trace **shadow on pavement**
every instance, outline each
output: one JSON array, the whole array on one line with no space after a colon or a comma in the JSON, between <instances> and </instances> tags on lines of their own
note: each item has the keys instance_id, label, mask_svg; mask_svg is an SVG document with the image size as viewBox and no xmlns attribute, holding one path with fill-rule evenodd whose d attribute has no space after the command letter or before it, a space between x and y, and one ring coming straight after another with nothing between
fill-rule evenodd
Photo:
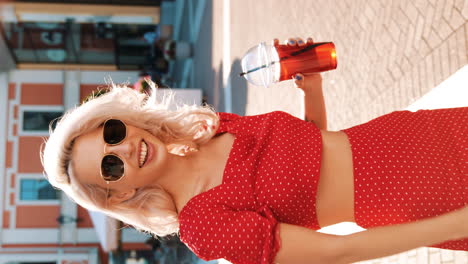
<instances>
[{"instance_id":1,"label":"shadow on pavement","mask_svg":"<svg viewBox=\"0 0 468 264\"><path fill-rule=\"evenodd\" d=\"M216 69L211 68L213 41L213 4L212 0L209 0L205 2L203 17L201 23L201 29L195 43L193 43L194 53L193 60L194 84L194 88L201 88L205 97L206 96L207 103L216 107L217 108L214 95L217 83L216 80L217 76ZM188 28L191 25L187 25Z\"/></svg>"},{"instance_id":2,"label":"shadow on pavement","mask_svg":"<svg viewBox=\"0 0 468 264\"><path fill-rule=\"evenodd\" d=\"M246 79L238 75L242 72L240 59L236 59L231 66L231 70L229 78L231 82L232 98L232 112L241 115L245 115L246 110L247 98L247 83Z\"/></svg>"},{"instance_id":3,"label":"shadow on pavement","mask_svg":"<svg viewBox=\"0 0 468 264\"><path fill-rule=\"evenodd\" d=\"M226 112L225 102L224 98L225 98L224 92L223 77L223 64L222 62L218 65L218 69L213 69L215 75L214 82L214 86L210 88L213 92L213 100L215 107L216 111Z\"/></svg>"},{"instance_id":4,"label":"shadow on pavement","mask_svg":"<svg viewBox=\"0 0 468 264\"><path fill-rule=\"evenodd\" d=\"M223 65L221 61L217 66L211 66L213 58L213 0L208 0L204 2L204 11L199 34L196 40L193 44L194 49L193 64L194 88L200 88L202 91L207 103L215 108L216 111L226 111L225 92L225 88L223 84ZM241 69L240 60L236 59L232 64L229 79L231 81L232 95L232 112L237 114L244 115L246 111L247 95L247 83L245 79L239 76ZM190 27L189 21L184 21L186 26L185 30ZM183 36L188 34L188 31L182 31Z\"/></svg>"}]
</instances>

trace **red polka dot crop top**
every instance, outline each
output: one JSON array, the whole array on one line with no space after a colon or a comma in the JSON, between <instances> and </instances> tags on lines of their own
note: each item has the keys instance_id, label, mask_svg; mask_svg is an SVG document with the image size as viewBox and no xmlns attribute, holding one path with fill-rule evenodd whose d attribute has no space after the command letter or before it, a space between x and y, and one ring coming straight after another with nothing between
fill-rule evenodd
<instances>
[{"instance_id":1,"label":"red polka dot crop top","mask_svg":"<svg viewBox=\"0 0 468 264\"><path fill-rule=\"evenodd\" d=\"M179 214L180 230L180 238L196 255L206 260L224 258L234 263L272 263L280 246L278 223L282 222L319 230L316 214L315 202L320 170L321 152L322 147L320 131L313 123L309 123L283 112L274 112L266 114L242 117L234 114L219 113L220 121L219 133L228 132L236 136L224 172L222 184L193 197Z\"/></svg>"}]
</instances>

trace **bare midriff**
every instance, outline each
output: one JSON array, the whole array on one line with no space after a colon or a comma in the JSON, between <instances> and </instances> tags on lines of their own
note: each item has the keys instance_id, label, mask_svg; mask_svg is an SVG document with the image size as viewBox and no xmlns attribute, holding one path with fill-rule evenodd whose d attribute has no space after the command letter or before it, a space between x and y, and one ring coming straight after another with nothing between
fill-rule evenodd
<instances>
[{"instance_id":1,"label":"bare midriff","mask_svg":"<svg viewBox=\"0 0 468 264\"><path fill-rule=\"evenodd\" d=\"M318 221L321 227L343 222L354 222L354 185L352 156L351 147L347 135L343 132L321 131L323 144L320 176L316 200L316 208Z\"/></svg>"},{"instance_id":2,"label":"bare midriff","mask_svg":"<svg viewBox=\"0 0 468 264\"><path fill-rule=\"evenodd\" d=\"M343 132L339 132L321 131L322 139L322 156L319 182L316 200L316 209L318 221L321 227L323 227L341 222L354 222L354 184L352 158L351 149L347 135ZM201 182L206 183L199 186L200 192L205 191L221 184L223 175L222 173L230 150L235 138L233 134L225 133L214 138L209 144L204 146L208 149L207 153L216 153L212 157L205 160L210 160L210 171L213 175L207 174L211 176ZM219 159L215 164L219 164L219 168L213 167L213 160ZM193 197L187 197L187 201Z\"/></svg>"}]
</instances>

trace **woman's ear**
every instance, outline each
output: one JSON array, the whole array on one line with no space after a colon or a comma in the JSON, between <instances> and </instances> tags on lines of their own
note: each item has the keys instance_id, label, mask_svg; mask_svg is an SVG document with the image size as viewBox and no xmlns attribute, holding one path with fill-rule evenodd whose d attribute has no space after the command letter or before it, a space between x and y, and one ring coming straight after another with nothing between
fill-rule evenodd
<instances>
[{"instance_id":1,"label":"woman's ear","mask_svg":"<svg viewBox=\"0 0 468 264\"><path fill-rule=\"evenodd\" d=\"M132 190L120 191L112 191L108 200L110 204L118 204L126 201L132 198L136 193L136 189L130 189Z\"/></svg>"}]
</instances>

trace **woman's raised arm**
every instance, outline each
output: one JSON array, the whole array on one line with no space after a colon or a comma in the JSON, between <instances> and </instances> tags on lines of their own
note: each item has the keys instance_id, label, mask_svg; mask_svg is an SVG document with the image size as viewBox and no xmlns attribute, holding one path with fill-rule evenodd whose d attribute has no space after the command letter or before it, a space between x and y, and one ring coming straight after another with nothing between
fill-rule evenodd
<instances>
[{"instance_id":1,"label":"woman's raised arm","mask_svg":"<svg viewBox=\"0 0 468 264\"><path fill-rule=\"evenodd\" d=\"M285 264L291 263L295 264L318 263L349 263L382 257L406 251L417 247L433 245L446 241L460 239L468 237L468 207L442 215L414 222L396 225L375 228L345 236L339 236L323 234L302 227L286 224L280 224L280 229L281 247L275 259L276 263Z\"/></svg>"},{"instance_id":2,"label":"woman's raised arm","mask_svg":"<svg viewBox=\"0 0 468 264\"><path fill-rule=\"evenodd\" d=\"M327 128L327 121L325 104L322 89L322 76L318 73L310 73L305 76L302 74L298 74L291 76L294 80L296 86L304 91L305 119L306 121L313 122L319 129L326 130ZM305 43L301 38L290 38L286 41L286 45L290 45L292 46L296 45L300 46L304 46L308 43L313 43L312 38L308 38ZM278 38L273 40L273 45L280 45Z\"/></svg>"},{"instance_id":3,"label":"woman's raised arm","mask_svg":"<svg viewBox=\"0 0 468 264\"><path fill-rule=\"evenodd\" d=\"M327 130L327 123L326 108L322 88L322 78L320 74L316 73L305 76L301 74L297 74L294 77L296 86L304 91L305 120L314 123L318 128L323 130Z\"/></svg>"}]
</instances>

